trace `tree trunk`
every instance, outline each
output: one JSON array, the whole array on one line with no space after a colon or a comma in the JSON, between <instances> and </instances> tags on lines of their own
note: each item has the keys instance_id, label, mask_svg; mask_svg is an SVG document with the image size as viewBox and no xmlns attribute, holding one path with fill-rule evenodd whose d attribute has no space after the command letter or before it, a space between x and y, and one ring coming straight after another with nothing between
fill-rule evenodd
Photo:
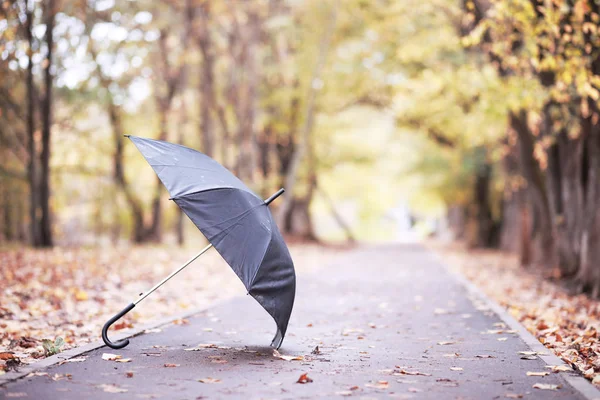
<instances>
[{"instance_id":1,"label":"tree trunk","mask_svg":"<svg viewBox=\"0 0 600 400\"><path fill-rule=\"evenodd\" d=\"M27 5L27 26L26 24L28 47L28 63L26 80L27 92L27 126L28 164L27 168L29 188L29 205L30 239L31 244L35 247L41 246L41 235L39 218L38 214L39 204L39 179L37 169L37 160L38 156L35 143L35 91L33 77L33 63L32 59L33 53L33 8L36 3L30 0Z\"/></svg>"},{"instance_id":2,"label":"tree trunk","mask_svg":"<svg viewBox=\"0 0 600 400\"><path fill-rule=\"evenodd\" d=\"M557 264L557 260L550 207L542 174L540 167L534 156L534 143L532 134L527 124L527 113L523 109L518 112L509 112L509 119L510 125L517 136L517 142L519 157L519 168L523 175L527 183L527 192L533 207L534 228L532 230L533 235L539 235L540 241L542 263L550 268Z\"/></svg>"},{"instance_id":3,"label":"tree trunk","mask_svg":"<svg viewBox=\"0 0 600 400\"><path fill-rule=\"evenodd\" d=\"M488 161L484 160L481 166L480 165L476 174L474 192L473 214L475 226L475 237L471 238L470 243L471 247L486 248L498 247L498 232L497 225L493 218L491 206L490 189L492 177L492 168Z\"/></svg>"},{"instance_id":4,"label":"tree trunk","mask_svg":"<svg viewBox=\"0 0 600 400\"><path fill-rule=\"evenodd\" d=\"M317 90L313 84L316 80L320 79L326 60L328 50L335 26L337 15L337 2L332 9L327 28L320 45L316 64L310 81L308 87L306 106L304 114L305 121L301 133L301 138L292 155L288 171L285 177L285 187L290 194L283 199L277 214L279 221L285 220L290 211L294 198L293 194L298 176L300 165L310 146L310 136L313 130L315 114L315 107Z\"/></svg>"},{"instance_id":5,"label":"tree trunk","mask_svg":"<svg viewBox=\"0 0 600 400\"><path fill-rule=\"evenodd\" d=\"M46 10L46 42L47 46L46 65L44 72L45 92L42 111L42 140L41 163L40 198L41 220L41 238L40 245L44 247L51 247L53 244L51 221L50 198L50 167L52 111L52 100L53 78L52 74L53 52L53 32L56 12L54 0L48 0Z\"/></svg>"},{"instance_id":6,"label":"tree trunk","mask_svg":"<svg viewBox=\"0 0 600 400\"><path fill-rule=\"evenodd\" d=\"M213 119L211 111L214 106L215 101L214 86L214 57L210 32L209 23L211 17L210 2L204 2L200 7L200 27L198 35L198 43L202 56L200 87L200 133L202 141L202 150L208 156L213 157L215 145Z\"/></svg>"},{"instance_id":7,"label":"tree trunk","mask_svg":"<svg viewBox=\"0 0 600 400\"><path fill-rule=\"evenodd\" d=\"M253 181L254 174L257 169L257 157L255 124L258 96L257 88L259 79L258 75L259 33L259 16L255 10L249 10L247 13L247 22L244 31L245 38L242 41L242 48L240 62L244 72L244 77L243 84L240 88L241 92L241 97L239 117L238 122L238 163L239 177L244 181L249 182Z\"/></svg>"},{"instance_id":8,"label":"tree trunk","mask_svg":"<svg viewBox=\"0 0 600 400\"><path fill-rule=\"evenodd\" d=\"M140 243L147 240L146 228L144 224L144 219L143 210L141 202L127 182L124 172L123 162L124 154L123 142L124 138L120 113L116 105L113 103L111 97L109 105L109 117L113 133L113 137L115 148L115 152L113 158L114 179L116 184L121 190L125 196L126 201L130 209L133 222L132 240L136 243Z\"/></svg>"},{"instance_id":9,"label":"tree trunk","mask_svg":"<svg viewBox=\"0 0 600 400\"><path fill-rule=\"evenodd\" d=\"M585 207L583 211L584 218L582 226L580 260L579 270L576 279L579 284L579 290L590 292L594 298L600 297L600 252L598 244L600 240L600 144L600 126L598 122L600 116L594 101L587 100L593 113L588 117L582 117L582 133L587 134L585 147L587 163L586 167L587 172L585 181L587 185L585 192Z\"/></svg>"}]
</instances>

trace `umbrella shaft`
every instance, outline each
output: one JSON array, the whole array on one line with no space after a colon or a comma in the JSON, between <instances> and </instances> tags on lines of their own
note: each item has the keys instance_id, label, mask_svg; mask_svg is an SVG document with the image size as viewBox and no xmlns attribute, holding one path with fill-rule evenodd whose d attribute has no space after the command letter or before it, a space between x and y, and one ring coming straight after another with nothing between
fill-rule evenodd
<instances>
[{"instance_id":1,"label":"umbrella shaft","mask_svg":"<svg viewBox=\"0 0 600 400\"><path fill-rule=\"evenodd\" d=\"M147 297L165 283L181 271L211 248L214 246L209 244L197 254L176 270L174 271L160 282L153 287L147 292L141 294L139 298L132 302L136 305Z\"/></svg>"}]
</instances>

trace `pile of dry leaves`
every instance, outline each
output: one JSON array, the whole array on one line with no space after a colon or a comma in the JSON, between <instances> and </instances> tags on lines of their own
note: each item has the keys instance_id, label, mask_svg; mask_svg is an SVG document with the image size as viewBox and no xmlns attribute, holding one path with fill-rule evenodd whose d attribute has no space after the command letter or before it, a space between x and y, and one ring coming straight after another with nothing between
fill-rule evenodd
<instances>
[{"instance_id":1,"label":"pile of dry leaves","mask_svg":"<svg viewBox=\"0 0 600 400\"><path fill-rule=\"evenodd\" d=\"M101 329L106 320L135 299L136 295L150 288L198 251L194 248L147 247L97 248L57 248L50 250L13 249L0 252L0 356L0 374L22 363L27 363L99 339ZM129 329L141 324L205 307L217 301L246 293L240 281L215 251L209 251L114 325L114 329ZM298 272L303 273L326 264L344 249L307 244L292 244L290 248Z\"/></svg>"},{"instance_id":2,"label":"pile of dry leaves","mask_svg":"<svg viewBox=\"0 0 600 400\"><path fill-rule=\"evenodd\" d=\"M463 245L453 244L430 243L431 248L440 253L445 261L451 268L465 276L484 291L488 295L504 307L549 349L595 384L600 386L600 345L598 337L600 328L600 302L592 300L583 295L573 296L561 287L542 278L540 272L533 269L525 269L520 266L516 256L498 251L482 250L466 250Z\"/></svg>"}]
</instances>

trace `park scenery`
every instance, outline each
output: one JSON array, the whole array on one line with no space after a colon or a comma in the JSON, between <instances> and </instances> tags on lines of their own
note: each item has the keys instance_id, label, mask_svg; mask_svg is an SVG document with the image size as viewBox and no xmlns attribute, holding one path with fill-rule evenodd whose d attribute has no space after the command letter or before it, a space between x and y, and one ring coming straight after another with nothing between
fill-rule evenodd
<instances>
[{"instance_id":1,"label":"park scenery","mask_svg":"<svg viewBox=\"0 0 600 400\"><path fill-rule=\"evenodd\" d=\"M297 398L502 399L600 399L600 2L585 0L0 0L0 399L288 399Z\"/></svg>"}]
</instances>

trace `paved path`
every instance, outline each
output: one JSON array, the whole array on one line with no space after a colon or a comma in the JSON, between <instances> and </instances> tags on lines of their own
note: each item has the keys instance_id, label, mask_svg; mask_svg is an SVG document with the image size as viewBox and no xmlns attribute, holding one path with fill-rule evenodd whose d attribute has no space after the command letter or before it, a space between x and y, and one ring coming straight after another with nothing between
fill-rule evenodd
<instances>
[{"instance_id":1,"label":"paved path","mask_svg":"<svg viewBox=\"0 0 600 400\"><path fill-rule=\"evenodd\" d=\"M105 347L89 352L85 362L66 363L46 370L49 375L26 378L0 389L0 398L59 399L230 399L340 398L344 396L361 398L471 399L496 399L511 395L523 395L523 399L580 399L579 395L558 373L545 377L527 376L527 371L545 371L545 364L539 359L523 360L518 353L529 348L515 333L490 333L504 328L498 317L483 308L480 301L469 298L465 289L424 249L415 244L360 248L342 257L332 266L323 268L319 274L298 277L297 301L281 354L305 356L303 361L287 361L275 358L268 346L275 325L262 309L248 296L239 297L189 319L189 324L165 326L161 332L145 334L132 339L128 348L114 351ZM127 364L101 359L104 352L116 353L133 360ZM538 383L562 385L557 391L533 389L532 385ZM197 351L183 351L202 343L221 346ZM307 373L313 383L300 384L296 382L302 373ZM428 375L404 375L399 371L418 372ZM206 378L219 379L214 383L198 382ZM318 345L320 354L310 354ZM175 363L178 367L164 367Z\"/></svg>"}]
</instances>

